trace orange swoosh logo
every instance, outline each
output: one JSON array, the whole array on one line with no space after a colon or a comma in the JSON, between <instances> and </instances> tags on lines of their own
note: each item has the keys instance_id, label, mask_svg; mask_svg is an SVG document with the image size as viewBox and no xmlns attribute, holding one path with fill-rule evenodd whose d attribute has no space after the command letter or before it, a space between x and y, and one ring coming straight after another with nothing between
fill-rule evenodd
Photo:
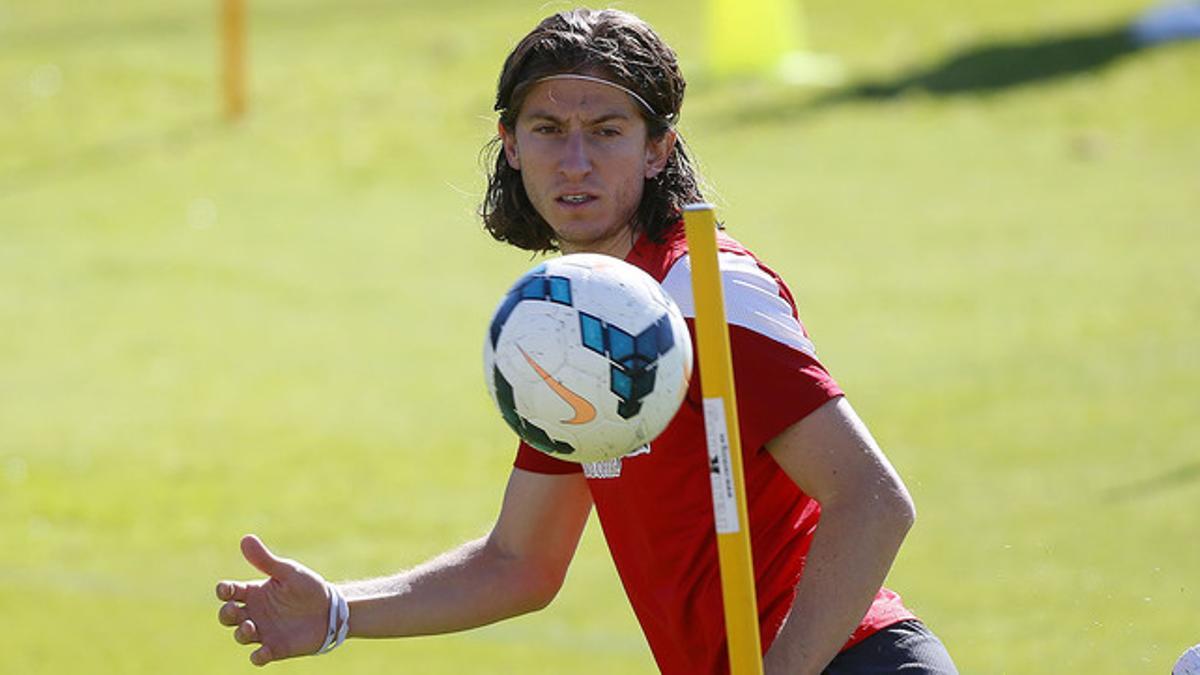
<instances>
[{"instance_id":1,"label":"orange swoosh logo","mask_svg":"<svg viewBox=\"0 0 1200 675\"><path fill-rule=\"evenodd\" d=\"M584 424L593 420L596 416L596 410L591 403L568 388L546 371L522 349L518 345L518 348L525 359L549 387L573 409L574 417L561 422L574 425Z\"/></svg>"}]
</instances>

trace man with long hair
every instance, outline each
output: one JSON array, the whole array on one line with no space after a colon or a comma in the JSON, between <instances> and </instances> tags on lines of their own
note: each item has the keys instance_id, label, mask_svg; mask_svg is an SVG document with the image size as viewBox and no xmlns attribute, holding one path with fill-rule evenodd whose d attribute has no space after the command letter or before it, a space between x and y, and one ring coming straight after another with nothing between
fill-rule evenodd
<instances>
[{"instance_id":1,"label":"man with long hair","mask_svg":"<svg viewBox=\"0 0 1200 675\"><path fill-rule=\"evenodd\" d=\"M722 673L728 664L700 392L695 380L676 418L648 447L602 466L562 462L521 443L496 523L489 534L408 571L372 580L332 584L299 563L274 556L255 536L242 539L244 557L270 578L255 582L221 582L219 618L242 644L261 643L250 657L255 664L326 651L347 638L422 635L469 629L549 605L564 579L590 511L595 507L620 578L661 671L669 674ZM764 663L768 673L955 673L954 665L939 640L882 584L915 515L908 491L815 353L784 281L723 231L719 237L719 262L726 286ZM482 215L486 231L523 250L601 253L624 259L656 277L690 320L694 315L688 253L680 216L683 205L703 200L698 177L676 129L686 87L673 51L641 19L620 11L573 10L547 17L515 47L504 63L497 92L498 132Z\"/></svg>"}]
</instances>

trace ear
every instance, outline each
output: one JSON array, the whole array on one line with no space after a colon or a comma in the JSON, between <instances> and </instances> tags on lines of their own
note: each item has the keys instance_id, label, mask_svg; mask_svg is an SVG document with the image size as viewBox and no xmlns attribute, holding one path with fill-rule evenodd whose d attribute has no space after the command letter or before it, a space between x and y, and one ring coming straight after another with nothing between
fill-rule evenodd
<instances>
[{"instance_id":1,"label":"ear","mask_svg":"<svg viewBox=\"0 0 1200 675\"><path fill-rule=\"evenodd\" d=\"M501 138L503 146L503 151L508 164L513 170L520 171L520 163L516 140L515 132L507 129L501 121L497 123L499 137Z\"/></svg>"},{"instance_id":2,"label":"ear","mask_svg":"<svg viewBox=\"0 0 1200 675\"><path fill-rule=\"evenodd\" d=\"M647 139L646 148L644 177L648 180L655 178L665 168L677 142L677 132L673 129L668 129L659 139Z\"/></svg>"}]
</instances>

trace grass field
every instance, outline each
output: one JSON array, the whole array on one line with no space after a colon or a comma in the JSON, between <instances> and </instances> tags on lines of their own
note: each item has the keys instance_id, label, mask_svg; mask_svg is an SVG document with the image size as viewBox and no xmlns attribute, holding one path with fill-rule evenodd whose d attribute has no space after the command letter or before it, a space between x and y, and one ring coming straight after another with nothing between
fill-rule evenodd
<instances>
[{"instance_id":1,"label":"grass field","mask_svg":"<svg viewBox=\"0 0 1200 675\"><path fill-rule=\"evenodd\" d=\"M485 531L495 515L514 443L486 396L478 361L484 326L499 295L531 259L483 236L473 213L483 187L478 152L492 133L491 91L507 48L540 17L564 3L252 1L252 114L236 127L218 120L213 4L127 0L94 5L0 2L0 607L5 673L211 673L251 668L215 618L214 581L251 574L236 550L245 531L336 579L392 572ZM1200 639L1200 414L1200 132L1200 42L1133 51L1105 36L1144 6L1136 1L982 2L815 0L805 3L815 49L840 56L851 79L834 91L704 79L702 17L686 2L622 2L658 26L693 75L682 130L699 156L731 230L789 279L819 350L908 482L921 514L889 581L946 640L964 673L1167 673L1177 653ZM650 673L655 670L593 522L562 594L547 612L455 636L351 645L329 657L272 666L282 672Z\"/></svg>"}]
</instances>

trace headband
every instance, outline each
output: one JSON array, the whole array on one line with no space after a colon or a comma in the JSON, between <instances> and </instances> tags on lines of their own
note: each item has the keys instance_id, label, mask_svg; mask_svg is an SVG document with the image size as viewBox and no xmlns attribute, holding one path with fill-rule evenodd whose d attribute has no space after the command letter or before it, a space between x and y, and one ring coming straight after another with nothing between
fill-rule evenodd
<instances>
[{"instance_id":1,"label":"headband","mask_svg":"<svg viewBox=\"0 0 1200 675\"><path fill-rule=\"evenodd\" d=\"M620 84L600 77L576 73L561 73L541 77L531 81L523 83L514 89L514 96L517 90L526 88L546 81L563 80L574 80L583 81L610 86L623 92L631 97L652 116L670 124L674 123L674 115L664 115L659 113L641 96L631 89Z\"/></svg>"}]
</instances>

